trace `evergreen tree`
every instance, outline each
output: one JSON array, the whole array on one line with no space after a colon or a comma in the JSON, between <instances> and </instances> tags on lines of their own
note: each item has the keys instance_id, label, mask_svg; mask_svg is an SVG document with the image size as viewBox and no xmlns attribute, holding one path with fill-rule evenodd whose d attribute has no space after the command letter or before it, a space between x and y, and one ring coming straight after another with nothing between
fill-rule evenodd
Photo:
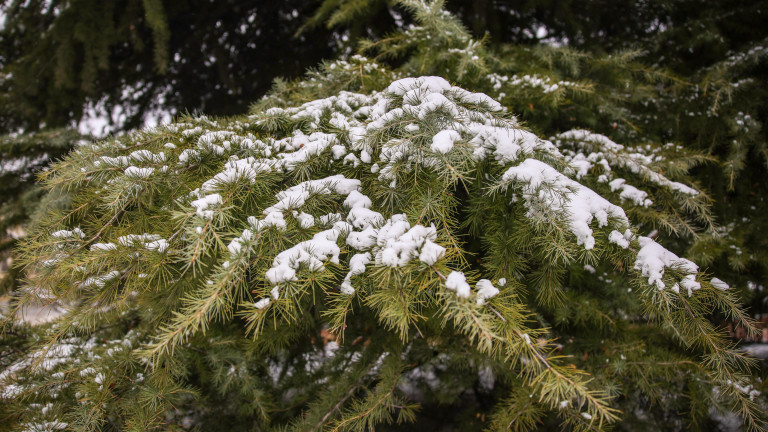
<instances>
[{"instance_id":1,"label":"evergreen tree","mask_svg":"<svg viewBox=\"0 0 768 432\"><path fill-rule=\"evenodd\" d=\"M30 222L38 219L47 209L65 204L61 202L67 200L66 194L56 195L52 194L44 195L42 189L35 184L36 174L45 168L50 161L62 157L80 140L85 137L66 129L44 132L0 137L0 196L4 198L0 208L0 262L5 263L11 261L11 253ZM0 295L15 289L20 281L17 267L0 265L0 269L5 270L0 278Z\"/></svg>"},{"instance_id":2,"label":"evergreen tree","mask_svg":"<svg viewBox=\"0 0 768 432\"><path fill-rule=\"evenodd\" d=\"M313 2L299 1L266 2L258 1L201 1L123 0L106 2L85 0L6 0L4 9L5 24L0 33L0 64L3 78L0 87L3 103L0 112L0 132L34 131L42 127L53 128L68 127L77 122L91 109L111 113L112 131L129 130L143 125L145 118L157 111L175 113L203 111L213 115L242 114L252 100L265 94L275 76L298 76L308 67L333 54L334 41L326 31L315 31L294 39L294 34L314 7Z\"/></svg>"},{"instance_id":3,"label":"evergreen tree","mask_svg":"<svg viewBox=\"0 0 768 432\"><path fill-rule=\"evenodd\" d=\"M426 427L459 430L601 429L710 430L722 413L736 413L748 429L765 429L765 401L753 361L741 354L714 320L723 315L752 332L757 331L729 286L675 251L718 231L709 211L710 199L686 173L711 158L654 138L635 126L651 118L649 103L678 88L675 76L636 62L633 54L597 56L554 47L490 47L470 34L440 3L403 2L417 24L362 46L366 55L326 63L297 82L281 81L244 116L230 118L184 117L176 123L80 147L40 177L50 194L67 197L67 207L48 213L20 250L29 280L15 306L17 311L29 302L56 301L67 305L67 313L51 326L32 329L5 322L0 417L10 429L134 430L163 429L311 430L422 429ZM34 337L42 341L28 352L16 348ZM543 140L529 130L552 132Z\"/></svg>"},{"instance_id":4,"label":"evergreen tree","mask_svg":"<svg viewBox=\"0 0 768 432\"><path fill-rule=\"evenodd\" d=\"M50 198L40 202L40 189L34 186L35 173L70 150L83 137L76 133L78 122L91 116L104 117L104 128L93 133L122 133L169 114L202 110L212 114L239 114L247 110L247 104L264 93L276 75L295 76L332 52L333 43L326 34L311 33L298 38L292 37L312 6L306 2L215 2L141 0L98 2L80 0L26 1L3 1L3 25L0 31L0 144L0 203L0 293L13 289L19 282L16 270L5 271L11 250L27 227L34 222L35 208L48 208L57 201Z\"/></svg>"},{"instance_id":5,"label":"evergreen tree","mask_svg":"<svg viewBox=\"0 0 768 432\"><path fill-rule=\"evenodd\" d=\"M469 23L475 35L502 54L499 58L505 62L492 93L538 133L550 137L579 125L619 141L677 143L698 154L698 160L709 162L693 168L692 175L712 197L712 213L720 228L672 246L677 254L685 254L710 267L736 287L749 301L751 314L764 318L768 312L764 282L768 267L764 232L768 225L763 197L768 193L763 179L768 175L766 154L768 123L765 92L768 27L762 25L768 12L762 1L703 1L699 0L626 2L581 1L576 4L565 1L488 2L484 0L448 1L448 7ZM333 24L366 19L343 1L325 0L323 11ZM527 87L553 88L549 92L527 91ZM512 86L501 80L506 76L517 84ZM534 45L539 41L562 46Z\"/></svg>"}]
</instances>

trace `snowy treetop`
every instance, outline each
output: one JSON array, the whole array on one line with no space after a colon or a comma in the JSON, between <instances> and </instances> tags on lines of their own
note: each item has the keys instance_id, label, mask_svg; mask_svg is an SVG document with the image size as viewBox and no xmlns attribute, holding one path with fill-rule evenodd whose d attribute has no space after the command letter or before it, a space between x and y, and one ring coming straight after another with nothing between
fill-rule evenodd
<instances>
[{"instance_id":1,"label":"snowy treetop","mask_svg":"<svg viewBox=\"0 0 768 432\"><path fill-rule=\"evenodd\" d=\"M650 184L689 196L698 192L648 169L653 157L630 151L603 136L576 129L556 136L558 146L521 128L514 118L503 114L501 105L486 95L452 86L440 76L398 79L384 91L365 94L346 92L291 108L272 108L243 122L223 124L205 119L162 126L157 133L179 133L182 142L167 142L156 152L146 148L92 158L82 170L86 179L101 179L103 191L126 199L145 192L146 185L176 176L198 166L223 161L222 169L203 181L191 193L175 198L175 204L194 210L187 222L191 231L187 240L197 245L220 220L232 217L233 189L255 183L267 173L301 178L304 167L319 159L342 173L368 172L377 186L364 188L361 181L337 173L321 179L303 181L275 194L274 202L258 214L248 215L245 231L228 241L229 259L222 262L222 272L236 271L230 261L249 262L251 246L259 241L261 231L269 229L286 230L288 219L305 230L327 228L279 253L264 277L273 285L272 298L279 298L279 285L294 278L298 269L322 270L324 262L339 264L340 247L348 246L359 253L349 256L349 270L340 290L353 295L351 278L365 273L365 264L401 265L418 257L429 266L445 254L434 226L410 225L406 215L374 207L368 194L375 190L396 190L403 173L430 169L450 181L467 179L474 166L489 162L499 165L504 173L487 186L515 190L523 200L529 219L561 225L573 234L574 241L588 250L595 248L594 228L605 230L604 240L626 249L636 237L627 231L630 223L623 209L577 181L598 166L602 171L596 181L608 184L620 201L647 208L652 202L647 193L614 176L614 169L621 168L645 176ZM164 254L185 248L183 244L174 244L161 235L143 232L120 235L115 241L92 244L89 251L98 255L120 248L137 249ZM661 288L664 269L684 261L663 259L671 253L649 239L656 254L639 253L635 267ZM303 211L309 199L321 195L338 195L343 204L337 213L313 214ZM252 132L253 127L283 132L284 137L264 138ZM121 273L111 270L104 275L92 276L82 283L104 283L104 277ZM93 146L97 155L109 150L112 143ZM282 131L285 124L297 124L296 129ZM61 253L46 263L54 266ZM89 237L72 239L88 243ZM645 252L652 247L639 245Z\"/></svg>"}]
</instances>

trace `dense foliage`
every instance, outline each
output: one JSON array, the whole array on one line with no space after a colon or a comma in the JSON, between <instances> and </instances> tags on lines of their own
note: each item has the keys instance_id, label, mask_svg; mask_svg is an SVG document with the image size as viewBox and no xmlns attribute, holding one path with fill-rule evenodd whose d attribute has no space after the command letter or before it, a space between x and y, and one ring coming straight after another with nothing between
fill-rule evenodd
<instances>
[{"instance_id":1,"label":"dense foliage","mask_svg":"<svg viewBox=\"0 0 768 432\"><path fill-rule=\"evenodd\" d=\"M766 75L768 55L768 28L764 24L768 10L762 1L649 0L640 2L554 1L499 2L477 0L447 2L447 7L459 15L483 44L493 48L493 57L478 56L484 62L491 62L488 70L529 82L527 86L545 90L548 85L559 84L554 92L528 91L516 84L515 91L505 91L499 81L489 93L498 98L534 130L545 137L576 127L585 127L621 142L675 142L711 161L690 172L713 199L712 213L720 229L697 236L695 245L681 243L676 250L696 259L732 282L749 301L753 315L764 318L768 312L764 284L768 262L764 232L768 227L765 208L768 126ZM314 18L328 17L329 23L339 26L352 22L361 27L368 17L355 1L325 0ZM368 5L392 4L385 0L369 0ZM428 56L422 60L427 70L433 59ZM432 69L441 76L451 72ZM456 40L455 49L465 48Z\"/></svg>"},{"instance_id":2,"label":"dense foliage","mask_svg":"<svg viewBox=\"0 0 768 432\"><path fill-rule=\"evenodd\" d=\"M39 190L33 184L37 172L72 149L81 138L77 130L102 136L121 133L149 124L170 120L177 113L202 111L216 115L243 113L252 101L266 92L276 76L298 76L308 67L331 55L337 42L326 31L316 31L293 37L314 5L304 1L261 2L225 1L184 1L138 0L99 2L75 0L17 1L9 0L1 3L3 23L0 33L0 172L0 293L19 284L16 271L4 272L10 251L28 226L34 225L37 208L45 210L52 204L50 199L41 202Z\"/></svg>"},{"instance_id":3,"label":"dense foliage","mask_svg":"<svg viewBox=\"0 0 768 432\"><path fill-rule=\"evenodd\" d=\"M331 55L335 43L328 32L316 31L297 38L292 37L313 7L312 2L296 1L269 2L128 0L101 2L78 0L7 0L4 9L5 23L0 35L0 63L2 67L0 128L2 132L34 131L40 128L69 127L82 119L109 113L109 131L123 131L142 126L145 121L162 119L162 114L202 111L217 115L241 114L249 103L264 93L276 76L298 76L308 67Z\"/></svg>"},{"instance_id":4,"label":"dense foliage","mask_svg":"<svg viewBox=\"0 0 768 432\"><path fill-rule=\"evenodd\" d=\"M70 130L63 129L17 136L0 136L0 194L3 198L0 211L0 262L8 260L19 239L23 237L23 229L19 228L32 220L37 220L46 209L53 208L67 201L66 195L49 194L43 199L44 192L36 185L36 174L50 163L50 160L62 157L80 140L84 138ZM16 267L9 267L10 272L0 279L0 295L8 292L17 287L20 280Z\"/></svg>"},{"instance_id":5,"label":"dense foliage","mask_svg":"<svg viewBox=\"0 0 768 432\"><path fill-rule=\"evenodd\" d=\"M712 159L672 142L650 125L669 121L662 113L690 88L665 71L634 62L635 54L593 56L567 48L509 46L491 47L473 37L438 3L405 2L416 25L363 45L364 56L326 63L299 82L282 81L245 116L226 118L187 116L169 125L81 146L42 175L43 185L60 205L47 213L19 251L29 278L14 307L57 301L68 310L54 325L33 329L6 322L0 377L3 425L12 429L126 430L212 428L247 430L481 429L712 429L732 412L750 429L765 428L765 402L753 362L739 352L719 325L724 317L755 333L756 329L727 284L680 255L688 248L723 237L710 212L711 200L687 172ZM710 93L682 100L705 105ZM23 349L24 340L41 339L32 350Z\"/></svg>"},{"instance_id":6,"label":"dense foliage","mask_svg":"<svg viewBox=\"0 0 768 432\"><path fill-rule=\"evenodd\" d=\"M519 88L511 93L481 85L475 88L492 93L541 136L548 137L577 126L610 136L618 142L675 142L718 162L696 168L691 174L713 198L713 216L722 228L719 232L699 238L693 250L685 243L675 250L710 266L749 297L752 313L763 314L765 306L762 284L768 260L763 232L768 224L764 217L766 117L765 71L766 9L760 1L649 0L640 2L566 1L499 2L486 0L453 0L444 5L468 25L481 47L491 47L493 58L480 57L489 67L473 70L459 81L464 86L475 71L498 72L500 77L533 77L528 84L559 83L561 90L544 93ZM130 1L96 4L86 1L8 1L4 4L5 24L0 32L0 65L2 69L0 129L3 133L41 129L55 136L61 132L52 128L74 126L80 121L91 130L120 132L185 111L217 115L242 113L246 104L263 93L274 76L293 76L333 53L349 54L359 39L367 37L386 46L387 31L406 30L416 21L401 3L389 0L301 2L254 2ZM35 191L0 190L4 201L18 202L23 192L25 207L33 213ZM41 145L33 153L57 155L35 136L13 135L5 141ZM423 68L446 77L443 60L425 56ZM397 58L379 59L394 66L411 54L405 43ZM0 233L6 246L16 243L13 237ZM110 124L96 119L107 112ZM22 169L29 173L38 169L35 164ZM469 47L460 44L449 48L461 50ZM14 218L24 226L30 219Z\"/></svg>"}]
</instances>

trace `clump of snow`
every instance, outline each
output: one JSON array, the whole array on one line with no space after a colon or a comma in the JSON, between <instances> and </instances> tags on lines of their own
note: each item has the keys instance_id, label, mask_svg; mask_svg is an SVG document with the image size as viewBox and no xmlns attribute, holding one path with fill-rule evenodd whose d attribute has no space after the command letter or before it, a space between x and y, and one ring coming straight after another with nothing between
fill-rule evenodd
<instances>
[{"instance_id":1,"label":"clump of snow","mask_svg":"<svg viewBox=\"0 0 768 432\"><path fill-rule=\"evenodd\" d=\"M278 211L274 211L267 214L264 218L259 220L252 216L247 217L248 222L257 232L270 227L274 227L284 232L288 228L282 212Z\"/></svg>"},{"instance_id":2,"label":"clump of snow","mask_svg":"<svg viewBox=\"0 0 768 432\"><path fill-rule=\"evenodd\" d=\"M494 73L487 76L493 87L497 91L501 90L503 86L513 87L532 88L540 89L545 94L554 92L560 89L564 89L574 86L574 83L567 81L561 81L555 82L549 77L536 74L528 74L520 76L514 75L511 77ZM500 93L500 97L504 95L504 93Z\"/></svg>"},{"instance_id":3,"label":"clump of snow","mask_svg":"<svg viewBox=\"0 0 768 432\"><path fill-rule=\"evenodd\" d=\"M355 289L351 283L351 277L365 273L366 267L371 261L371 254L366 252L362 254L356 254L350 259L349 266L350 269L340 286L340 291L346 295L352 295L355 293Z\"/></svg>"},{"instance_id":4,"label":"clump of snow","mask_svg":"<svg viewBox=\"0 0 768 432\"><path fill-rule=\"evenodd\" d=\"M313 133L309 136L305 135L300 131L296 131L295 135L292 138L275 143L276 146L281 146L295 151L289 152L282 152L277 155L278 161L289 171L293 170L298 165L309 160L312 157L320 154L328 148L334 145L337 141L336 135L317 132Z\"/></svg>"},{"instance_id":5,"label":"clump of snow","mask_svg":"<svg viewBox=\"0 0 768 432\"><path fill-rule=\"evenodd\" d=\"M476 301L478 305L483 305L487 299L489 299L497 295L500 291L487 279L481 279L476 283L477 295L477 299Z\"/></svg>"},{"instance_id":6,"label":"clump of snow","mask_svg":"<svg viewBox=\"0 0 768 432\"><path fill-rule=\"evenodd\" d=\"M641 247L637 254L634 269L640 271L643 276L648 278L648 285L655 285L660 290L664 289L666 286L662 279L666 268L675 268L687 273L689 277L684 278L680 283L683 287L687 289L689 296L692 295L692 291L700 288L700 284L695 281L695 275L698 271L698 266L690 260L680 258L650 238L641 236L637 239Z\"/></svg>"},{"instance_id":7,"label":"clump of snow","mask_svg":"<svg viewBox=\"0 0 768 432\"><path fill-rule=\"evenodd\" d=\"M108 282L120 276L120 272L113 270L104 275L92 277L88 278L79 285L82 289L83 288L94 286L101 288L105 286Z\"/></svg>"},{"instance_id":8,"label":"clump of snow","mask_svg":"<svg viewBox=\"0 0 768 432\"><path fill-rule=\"evenodd\" d=\"M528 216L534 218L541 211L553 211L562 213L566 216L570 230L576 237L578 244L583 245L585 249L594 249L595 241L592 230L589 226L593 219L597 220L599 228L608 225L609 217L617 218L623 226L629 224L623 209L611 203L590 189L567 177L545 163L535 159L527 159L521 163L508 169L502 176L502 181L509 183L513 181L520 182L526 207L529 209Z\"/></svg>"},{"instance_id":9,"label":"clump of snow","mask_svg":"<svg viewBox=\"0 0 768 432\"><path fill-rule=\"evenodd\" d=\"M125 169L125 175L128 177L138 179L145 179L151 176L154 172L154 168L146 167L148 168L142 168L131 166Z\"/></svg>"},{"instance_id":10,"label":"clump of snow","mask_svg":"<svg viewBox=\"0 0 768 432\"><path fill-rule=\"evenodd\" d=\"M99 166L103 163L109 166L114 167L120 167L127 166L130 164L128 156L121 156L113 157L107 156L103 156L93 163L95 166Z\"/></svg>"},{"instance_id":11,"label":"clump of snow","mask_svg":"<svg viewBox=\"0 0 768 432\"><path fill-rule=\"evenodd\" d=\"M427 94L438 93L451 89L450 83L441 77L429 76L428 77L410 78L403 78L392 83L388 86L387 91L388 92L398 96L403 96L407 93L416 90Z\"/></svg>"},{"instance_id":12,"label":"clump of snow","mask_svg":"<svg viewBox=\"0 0 768 432\"><path fill-rule=\"evenodd\" d=\"M214 211L208 209L212 207L219 206L223 203L222 198L220 194L210 194L191 202L192 207L195 207L197 215L205 219L212 219L214 215Z\"/></svg>"},{"instance_id":13,"label":"clump of snow","mask_svg":"<svg viewBox=\"0 0 768 432\"><path fill-rule=\"evenodd\" d=\"M559 152L550 142L542 140L532 133L509 125L503 127L488 125L470 124L467 129L475 136L468 142L476 147L474 154L477 159L484 159L490 151L496 160L503 165L515 161L523 155L531 155L536 149L557 155Z\"/></svg>"},{"instance_id":14,"label":"clump of snow","mask_svg":"<svg viewBox=\"0 0 768 432\"><path fill-rule=\"evenodd\" d=\"M312 227L315 225L315 221L314 217L310 214L303 212L292 211L293 215L299 223L302 228L307 229Z\"/></svg>"},{"instance_id":15,"label":"clump of snow","mask_svg":"<svg viewBox=\"0 0 768 432\"><path fill-rule=\"evenodd\" d=\"M137 150L129 154L129 158L132 162L139 163L163 163L166 159L165 155L162 151L156 154L146 149Z\"/></svg>"},{"instance_id":16,"label":"clump of snow","mask_svg":"<svg viewBox=\"0 0 768 432\"><path fill-rule=\"evenodd\" d=\"M72 238L76 237L81 239L85 237L85 233L78 227L71 230L60 230L52 233L51 236L55 238L65 239Z\"/></svg>"},{"instance_id":17,"label":"clump of snow","mask_svg":"<svg viewBox=\"0 0 768 432\"><path fill-rule=\"evenodd\" d=\"M377 249L375 253L375 260L378 265L383 265L392 267L403 266L416 257L420 255L419 249L426 245L427 241L434 242L437 236L434 226L426 227L419 225L411 227L405 215L401 214L392 216L378 232L376 240ZM431 259L432 257L428 251L424 258ZM437 251L433 247L433 252Z\"/></svg>"},{"instance_id":18,"label":"clump of snow","mask_svg":"<svg viewBox=\"0 0 768 432\"><path fill-rule=\"evenodd\" d=\"M727 283L717 278L712 278L710 282L712 286L716 288L724 291L729 289L730 287Z\"/></svg>"},{"instance_id":19,"label":"clump of snow","mask_svg":"<svg viewBox=\"0 0 768 432\"><path fill-rule=\"evenodd\" d=\"M634 236L630 230L626 230L624 234L620 233L619 231L613 230L609 235L609 241L619 246L624 249L626 249L629 247L630 243L634 238Z\"/></svg>"},{"instance_id":20,"label":"clump of snow","mask_svg":"<svg viewBox=\"0 0 768 432\"><path fill-rule=\"evenodd\" d=\"M227 247L230 253L231 257L235 257L241 253L243 244L249 242L253 239L253 233L251 230L247 229L242 232L241 236L232 240Z\"/></svg>"},{"instance_id":21,"label":"clump of snow","mask_svg":"<svg viewBox=\"0 0 768 432\"><path fill-rule=\"evenodd\" d=\"M118 246L113 243L95 243L90 246L90 250L93 251L102 250L100 251L116 250Z\"/></svg>"},{"instance_id":22,"label":"clump of snow","mask_svg":"<svg viewBox=\"0 0 768 432\"><path fill-rule=\"evenodd\" d=\"M754 389L754 385L745 383L734 382L730 380L727 380L727 384L734 386L738 391L748 396L752 402L756 397L762 394L759 390Z\"/></svg>"},{"instance_id":23,"label":"clump of snow","mask_svg":"<svg viewBox=\"0 0 768 432\"><path fill-rule=\"evenodd\" d=\"M431 146L430 148L434 151L443 154L445 154L452 150L455 142L461 139L460 134L456 131L451 129L447 129L439 132L433 137Z\"/></svg>"},{"instance_id":24,"label":"clump of snow","mask_svg":"<svg viewBox=\"0 0 768 432\"><path fill-rule=\"evenodd\" d=\"M338 265L340 250L336 242L342 230L338 228L328 230L322 231L314 235L312 240L301 242L277 255L273 262L273 266L266 274L266 278L275 285L289 281L296 280L296 272L300 267L305 266L310 270L316 271L324 269L324 262L328 261Z\"/></svg>"},{"instance_id":25,"label":"clump of snow","mask_svg":"<svg viewBox=\"0 0 768 432\"><path fill-rule=\"evenodd\" d=\"M225 165L224 169L209 180L203 183L200 189L205 192L212 191L223 185L235 183L243 179L253 183L259 174L272 172L273 168L272 164L263 160L252 157L241 159L233 159L228 161Z\"/></svg>"},{"instance_id":26,"label":"clump of snow","mask_svg":"<svg viewBox=\"0 0 768 432\"><path fill-rule=\"evenodd\" d=\"M276 195L278 202L263 211L264 215L277 211L282 211L292 209L296 209L304 205L307 199L313 194L327 194L334 193L346 195L360 188L360 180L346 178L342 175L335 175L323 179L306 181L280 192Z\"/></svg>"},{"instance_id":27,"label":"clump of snow","mask_svg":"<svg viewBox=\"0 0 768 432\"><path fill-rule=\"evenodd\" d=\"M67 423L56 420L52 421L45 421L25 424L25 431L48 431L63 430L67 428L69 424Z\"/></svg>"},{"instance_id":28,"label":"clump of snow","mask_svg":"<svg viewBox=\"0 0 768 432\"><path fill-rule=\"evenodd\" d=\"M363 208L370 209L372 205L372 202L370 198L364 195L356 190L352 190L347 197L344 202L344 206L350 208Z\"/></svg>"},{"instance_id":29,"label":"clump of snow","mask_svg":"<svg viewBox=\"0 0 768 432\"><path fill-rule=\"evenodd\" d=\"M620 190L620 199L631 201L636 205L644 207L648 207L653 204L653 200L647 199L648 193L640 190L633 186L626 184L626 180L622 178L617 178L608 183L612 191Z\"/></svg>"},{"instance_id":30,"label":"clump of snow","mask_svg":"<svg viewBox=\"0 0 768 432\"><path fill-rule=\"evenodd\" d=\"M118 243L124 246L135 246L137 245L148 250L163 253L169 246L168 241L160 236L155 234L147 234L145 233L140 235L134 234L118 237Z\"/></svg>"},{"instance_id":31,"label":"clump of snow","mask_svg":"<svg viewBox=\"0 0 768 432\"><path fill-rule=\"evenodd\" d=\"M423 262L428 265L433 265L441 258L445 255L445 248L439 245L428 239L426 239L419 255L419 260Z\"/></svg>"},{"instance_id":32,"label":"clump of snow","mask_svg":"<svg viewBox=\"0 0 768 432\"><path fill-rule=\"evenodd\" d=\"M467 282L464 273L457 271L452 271L446 279L445 284L446 288L456 291L457 297L462 298L468 298L470 295L471 287Z\"/></svg>"},{"instance_id":33,"label":"clump of snow","mask_svg":"<svg viewBox=\"0 0 768 432\"><path fill-rule=\"evenodd\" d=\"M195 161L200 159L200 154L198 150L192 149L185 149L179 154L178 159L180 164L185 164L191 161Z\"/></svg>"},{"instance_id":34,"label":"clump of snow","mask_svg":"<svg viewBox=\"0 0 768 432\"><path fill-rule=\"evenodd\" d=\"M271 298L263 298L258 301L254 303L254 307L258 309L263 309L267 307L271 302Z\"/></svg>"}]
</instances>

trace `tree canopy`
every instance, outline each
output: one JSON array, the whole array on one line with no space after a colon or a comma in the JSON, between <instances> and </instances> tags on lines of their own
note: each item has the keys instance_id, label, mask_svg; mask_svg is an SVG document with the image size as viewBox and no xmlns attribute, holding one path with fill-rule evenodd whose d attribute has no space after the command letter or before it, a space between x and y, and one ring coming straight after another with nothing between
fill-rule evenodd
<instances>
[{"instance_id":1,"label":"tree canopy","mask_svg":"<svg viewBox=\"0 0 768 432\"><path fill-rule=\"evenodd\" d=\"M567 47L491 44L475 37L438 2L399 2L413 24L360 44L360 55L325 62L299 80L281 80L244 115L231 117L183 116L170 124L81 145L40 176L49 197L65 200L45 213L18 250L28 279L14 304L16 314L29 304L58 302L67 310L53 325L33 328L5 319L0 417L16 429L127 430L213 428L240 430L335 430L452 428L456 430L603 429L710 430L730 415L754 431L766 428L764 386L754 361L741 352L721 326L726 319L755 334L755 324L739 303L738 292L721 279L716 260L745 224L720 227L704 184L726 178L738 205L751 205L736 194L759 163L717 165L717 152L700 152L708 132L700 124L727 131L742 90L756 83L732 79L764 62L764 48L755 46L699 71L703 80L721 74L706 90L663 68L640 63L637 52L590 53ZM733 140L715 142L728 148L760 152L761 136L735 128ZM728 255L727 271L763 263L756 254L741 262ZM758 232L749 230L738 247L750 247ZM27 339L40 341L29 349L18 349ZM692 121L675 121L687 111Z\"/></svg>"},{"instance_id":2,"label":"tree canopy","mask_svg":"<svg viewBox=\"0 0 768 432\"><path fill-rule=\"evenodd\" d=\"M312 2L297 1L265 2L222 1L216 2L190 0L167 2L159 0L132 0L101 2L78 0L7 1L5 26L0 33L0 56L4 76L0 93L5 98L0 115L0 129L11 132L72 126L91 110L108 112L112 125L107 131L118 132L141 127L147 119L163 113L204 112L217 115L241 114L252 101L263 94L276 76L297 77L308 67L332 55L334 43L328 32L317 31L294 38L294 34L312 8Z\"/></svg>"}]
</instances>

